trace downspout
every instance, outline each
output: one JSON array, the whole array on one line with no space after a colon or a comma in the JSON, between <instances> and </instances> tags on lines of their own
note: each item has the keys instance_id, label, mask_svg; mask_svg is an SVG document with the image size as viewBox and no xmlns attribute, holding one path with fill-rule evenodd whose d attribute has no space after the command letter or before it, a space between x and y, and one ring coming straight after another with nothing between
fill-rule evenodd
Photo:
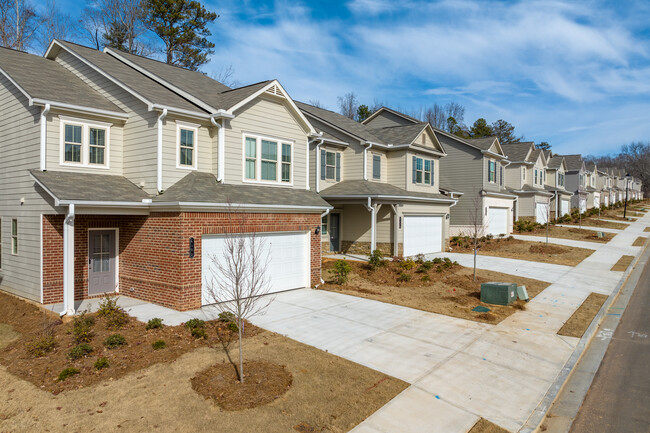
<instances>
[{"instance_id":1,"label":"downspout","mask_svg":"<svg viewBox=\"0 0 650 433\"><path fill-rule=\"evenodd\" d=\"M316 162L315 179L316 193L320 193L320 179L321 175L320 171L321 167L321 163L320 146L324 143L324 139L320 138L316 145ZM327 212L329 213L329 209Z\"/></svg>"},{"instance_id":2,"label":"downspout","mask_svg":"<svg viewBox=\"0 0 650 433\"><path fill-rule=\"evenodd\" d=\"M372 206L371 198L369 196L367 199L367 204L365 204L366 209L371 212L371 254L376 248L375 229L376 221L375 214L375 210L374 206Z\"/></svg>"},{"instance_id":3,"label":"downspout","mask_svg":"<svg viewBox=\"0 0 650 433\"><path fill-rule=\"evenodd\" d=\"M65 217L63 229L64 229L63 264L64 269L63 284L64 306L60 315L74 315L74 232L75 204L68 205L68 211Z\"/></svg>"},{"instance_id":4,"label":"downspout","mask_svg":"<svg viewBox=\"0 0 650 433\"><path fill-rule=\"evenodd\" d=\"M164 108L157 121L157 131L158 135L157 140L157 191L160 192L163 190L163 167L162 163L163 153L163 122L166 118L168 110Z\"/></svg>"},{"instance_id":5,"label":"downspout","mask_svg":"<svg viewBox=\"0 0 650 433\"><path fill-rule=\"evenodd\" d=\"M225 131L222 124L216 121L214 117L210 117L211 124L218 128L217 139L217 154L218 159L217 164L217 181L220 183L224 183L224 171L225 163L224 165L225 151Z\"/></svg>"},{"instance_id":6,"label":"downspout","mask_svg":"<svg viewBox=\"0 0 650 433\"><path fill-rule=\"evenodd\" d=\"M40 158L40 171L46 171L46 162L47 140L47 116L50 111L50 105L48 102L43 108L40 119L40 143L41 147Z\"/></svg>"},{"instance_id":7,"label":"downspout","mask_svg":"<svg viewBox=\"0 0 650 433\"><path fill-rule=\"evenodd\" d=\"M367 151L373 147L373 143L371 142L367 142L368 146L364 148L363 157L363 162L364 166L363 169L363 178L366 182L368 180L367 173Z\"/></svg>"}]
</instances>

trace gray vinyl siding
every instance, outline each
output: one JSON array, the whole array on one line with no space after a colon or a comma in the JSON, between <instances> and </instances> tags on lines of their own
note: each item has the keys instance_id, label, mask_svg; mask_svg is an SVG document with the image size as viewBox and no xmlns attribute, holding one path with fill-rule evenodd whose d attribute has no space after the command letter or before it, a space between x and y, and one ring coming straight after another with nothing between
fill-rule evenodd
<instances>
[{"instance_id":1,"label":"gray vinyl siding","mask_svg":"<svg viewBox=\"0 0 650 433\"><path fill-rule=\"evenodd\" d=\"M475 206L475 199L482 188L483 180L483 156L480 151L460 143L441 134L437 135L448 155L441 159L439 172L441 184L453 190L464 193L460 198L457 205L450 209L451 225L468 225L472 223L471 211ZM477 205L482 206L480 199Z\"/></svg>"},{"instance_id":2,"label":"gray vinyl siding","mask_svg":"<svg viewBox=\"0 0 650 433\"><path fill-rule=\"evenodd\" d=\"M512 189L518 190L522 188L524 182L522 176L522 164L511 164L505 168L505 186ZM528 180L528 174L527 177Z\"/></svg>"},{"instance_id":3,"label":"gray vinyl siding","mask_svg":"<svg viewBox=\"0 0 650 433\"><path fill-rule=\"evenodd\" d=\"M74 73L90 86L127 113L129 117L122 134L123 148L122 174L137 185L144 184L144 190L150 193L156 192L157 186L157 129L156 124L159 113L152 111L148 111L146 104L67 52L62 50L55 60Z\"/></svg>"},{"instance_id":4,"label":"gray vinyl siding","mask_svg":"<svg viewBox=\"0 0 650 433\"><path fill-rule=\"evenodd\" d=\"M566 173L565 174L565 188L567 191L576 192L579 188L579 172L568 172Z\"/></svg>"},{"instance_id":5,"label":"gray vinyl siding","mask_svg":"<svg viewBox=\"0 0 650 433\"><path fill-rule=\"evenodd\" d=\"M39 302L41 297L41 214L56 212L36 190L32 179L28 172L29 169L38 169L40 165L40 107L27 107L27 99L12 86L4 77L0 77L0 212L2 236L2 269L0 269L0 289ZM11 218L18 219L18 255L11 255ZM24 198L24 205L19 203Z\"/></svg>"},{"instance_id":6,"label":"gray vinyl siding","mask_svg":"<svg viewBox=\"0 0 650 433\"><path fill-rule=\"evenodd\" d=\"M243 133L248 133L262 135L293 142L293 188L299 188L303 189L307 187L306 166L308 134L298 122L296 118L289 110L286 103L277 102L263 97L259 97L243 107L235 113L236 117L228 122L225 133L225 182L229 184L243 184Z\"/></svg>"},{"instance_id":7,"label":"gray vinyl siding","mask_svg":"<svg viewBox=\"0 0 650 433\"><path fill-rule=\"evenodd\" d=\"M413 122L391 113L386 111L384 111L372 119L366 124L373 128L380 128L398 126L405 125L409 125L413 124Z\"/></svg>"}]
</instances>

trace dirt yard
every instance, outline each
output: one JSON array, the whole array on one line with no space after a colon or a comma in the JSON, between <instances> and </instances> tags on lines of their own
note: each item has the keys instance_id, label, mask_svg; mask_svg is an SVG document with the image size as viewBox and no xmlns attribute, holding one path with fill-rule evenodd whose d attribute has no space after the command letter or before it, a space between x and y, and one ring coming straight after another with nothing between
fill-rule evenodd
<instances>
[{"instance_id":1,"label":"dirt yard","mask_svg":"<svg viewBox=\"0 0 650 433\"><path fill-rule=\"evenodd\" d=\"M573 314L558 332L558 335L581 338L606 300L607 300L607 296L602 294L591 293L577 310Z\"/></svg>"},{"instance_id":2,"label":"dirt yard","mask_svg":"<svg viewBox=\"0 0 650 433\"><path fill-rule=\"evenodd\" d=\"M619 259L619 261L609 270L614 271L618 271L623 272L627 270L627 269L634 259L634 256L624 255Z\"/></svg>"},{"instance_id":3,"label":"dirt yard","mask_svg":"<svg viewBox=\"0 0 650 433\"><path fill-rule=\"evenodd\" d=\"M589 217L582 220L582 225L585 226L598 227L614 229L623 230L630 226L629 224L621 222L622 223L617 223L609 221L605 221L601 219L598 219L599 217L595 216L593 217ZM578 226L578 223L573 223L569 222L563 224L574 225ZM603 216L599 218L608 219L610 218L606 216Z\"/></svg>"},{"instance_id":4,"label":"dirt yard","mask_svg":"<svg viewBox=\"0 0 650 433\"><path fill-rule=\"evenodd\" d=\"M650 232L650 227L646 227L644 230L644 232Z\"/></svg>"},{"instance_id":5,"label":"dirt yard","mask_svg":"<svg viewBox=\"0 0 650 433\"><path fill-rule=\"evenodd\" d=\"M603 238L598 238L596 232L597 231L583 229L576 227L569 227L551 226L549 229L549 237L586 241L605 243L609 242L615 235L611 233L605 233ZM521 235L542 236L546 236L546 228L540 228L529 232L522 232Z\"/></svg>"},{"instance_id":6,"label":"dirt yard","mask_svg":"<svg viewBox=\"0 0 650 433\"><path fill-rule=\"evenodd\" d=\"M636 239L632 245L635 246L640 246L638 247L644 246L648 238L646 237L641 236Z\"/></svg>"},{"instance_id":7,"label":"dirt yard","mask_svg":"<svg viewBox=\"0 0 650 433\"><path fill-rule=\"evenodd\" d=\"M481 417L468 433L508 433L508 430L504 429L493 423Z\"/></svg>"},{"instance_id":8,"label":"dirt yard","mask_svg":"<svg viewBox=\"0 0 650 433\"><path fill-rule=\"evenodd\" d=\"M571 266L575 266L592 254L594 250L549 244L547 247L545 243L527 241L516 239L501 239L497 238L482 243L479 254L484 255L510 258ZM474 254L470 244L452 247L453 252L466 253Z\"/></svg>"},{"instance_id":9,"label":"dirt yard","mask_svg":"<svg viewBox=\"0 0 650 433\"><path fill-rule=\"evenodd\" d=\"M212 399L207 399L192 388L192 380L213 365L226 363L225 351L207 347L192 348L174 360L159 362L114 378L105 375L103 379L77 389L68 389L56 394L10 373L4 361L0 367L0 432L35 431L66 432L89 431L126 431L130 432L157 431L189 432L204 431L230 432L239 431L251 432L258 431L283 433L292 431L315 432L347 432L407 387L406 383L279 335L261 330L244 340L246 361L273 365L286 371L291 376L291 385L283 394L266 404L254 408L234 411L221 409ZM0 326L0 341L14 341L0 351L4 355L8 350L29 340L29 328L38 333L42 324L19 323L33 315L32 309L21 307L22 311L11 315L14 319L23 317L15 327L28 334L21 336L10 326ZM15 298L1 294L0 305L4 309L7 298ZM53 371L50 381L54 380L59 371ZM0 321L6 321L7 316L0 314Z\"/></svg>"},{"instance_id":10,"label":"dirt yard","mask_svg":"<svg viewBox=\"0 0 650 433\"><path fill-rule=\"evenodd\" d=\"M480 302L480 284L493 281L512 282L525 286L531 299L551 284L549 283L486 270L477 270L477 281L473 282L473 269L455 265L440 272L433 270L426 272L418 272L418 266L408 271L412 278L408 281L397 281L404 270L391 262L375 271L369 270L365 262L347 261L352 269L347 283L340 285L332 281L335 260L325 260L323 265L325 284L319 288L326 290L371 299L431 312L485 323L496 324L517 311L525 309L525 303L521 300L509 306L490 305ZM490 308L490 312L476 312L471 310L480 305Z\"/></svg>"}]
</instances>

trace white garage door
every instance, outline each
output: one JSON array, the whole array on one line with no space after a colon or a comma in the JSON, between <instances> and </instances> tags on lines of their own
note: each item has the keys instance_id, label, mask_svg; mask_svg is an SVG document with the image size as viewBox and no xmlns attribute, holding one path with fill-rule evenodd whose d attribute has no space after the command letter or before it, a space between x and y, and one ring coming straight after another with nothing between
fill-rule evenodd
<instances>
[{"instance_id":1,"label":"white garage door","mask_svg":"<svg viewBox=\"0 0 650 433\"><path fill-rule=\"evenodd\" d=\"M569 214L569 201L567 200L562 200L561 203L561 215L563 216L567 214Z\"/></svg>"},{"instance_id":2,"label":"white garage door","mask_svg":"<svg viewBox=\"0 0 650 433\"><path fill-rule=\"evenodd\" d=\"M600 208L600 196L599 194L595 194L594 197L594 207L598 208L599 206Z\"/></svg>"},{"instance_id":3,"label":"white garage door","mask_svg":"<svg viewBox=\"0 0 650 433\"><path fill-rule=\"evenodd\" d=\"M264 248L264 261L268 257L267 275L270 285L269 293L299 288L308 287L310 283L310 259L309 232L282 232L280 233L270 233L256 234L257 239L263 242ZM224 260L223 252L226 245L226 237L222 235L207 235L202 238L202 305L214 303L213 297L209 295L209 289L207 283L214 275L211 271L214 267L211 257L215 257L220 260ZM241 235L244 236L251 238L250 235Z\"/></svg>"},{"instance_id":4,"label":"white garage door","mask_svg":"<svg viewBox=\"0 0 650 433\"><path fill-rule=\"evenodd\" d=\"M508 224L509 210L508 208L494 207L488 207L487 216L487 234L495 235L506 234L508 233Z\"/></svg>"},{"instance_id":5,"label":"white garage door","mask_svg":"<svg viewBox=\"0 0 650 433\"><path fill-rule=\"evenodd\" d=\"M604 204L606 207L609 206L609 196L608 194L604 196Z\"/></svg>"},{"instance_id":6,"label":"white garage door","mask_svg":"<svg viewBox=\"0 0 650 433\"><path fill-rule=\"evenodd\" d=\"M404 257L411 256L423 253L432 253L442 251L443 229L443 220L442 216L404 216Z\"/></svg>"},{"instance_id":7,"label":"white garage door","mask_svg":"<svg viewBox=\"0 0 650 433\"><path fill-rule=\"evenodd\" d=\"M548 222L548 204L546 203L536 203L536 222L541 223L539 224L544 224Z\"/></svg>"}]
</instances>

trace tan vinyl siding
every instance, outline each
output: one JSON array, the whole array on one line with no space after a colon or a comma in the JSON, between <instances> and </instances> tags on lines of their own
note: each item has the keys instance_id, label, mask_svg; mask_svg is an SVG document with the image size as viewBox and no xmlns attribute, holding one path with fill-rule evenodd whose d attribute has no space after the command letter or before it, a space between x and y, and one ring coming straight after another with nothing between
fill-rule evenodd
<instances>
[{"instance_id":1,"label":"tan vinyl siding","mask_svg":"<svg viewBox=\"0 0 650 433\"><path fill-rule=\"evenodd\" d=\"M518 216L519 218L524 217L535 217L535 195L531 194L526 195L520 195L518 201L518 209L519 213Z\"/></svg>"},{"instance_id":2,"label":"tan vinyl siding","mask_svg":"<svg viewBox=\"0 0 650 433\"><path fill-rule=\"evenodd\" d=\"M403 217L410 215L440 215L443 219L443 238L442 251L445 251L445 247L446 241L449 237L449 229L450 219L446 219L445 216L450 210L449 205L445 204L406 204L398 208L398 216L402 218L402 228L398 230L398 243L403 243Z\"/></svg>"},{"instance_id":3,"label":"tan vinyl siding","mask_svg":"<svg viewBox=\"0 0 650 433\"><path fill-rule=\"evenodd\" d=\"M407 164L406 151L387 152L387 168L386 172L387 176L387 182L395 186L406 189L407 173Z\"/></svg>"},{"instance_id":4,"label":"tan vinyl siding","mask_svg":"<svg viewBox=\"0 0 650 433\"><path fill-rule=\"evenodd\" d=\"M438 194L439 193L440 175L439 171L440 165L439 157L424 154L420 154L411 152L407 152L406 157L406 191L413 191L422 192ZM412 175L413 157L415 156L427 160L434 160L434 185L414 184L412 180Z\"/></svg>"},{"instance_id":5,"label":"tan vinyl siding","mask_svg":"<svg viewBox=\"0 0 650 433\"><path fill-rule=\"evenodd\" d=\"M515 164L511 164L505 168L505 186L509 188L517 190L521 189L523 185L522 174L522 169L523 165Z\"/></svg>"},{"instance_id":6,"label":"tan vinyl siding","mask_svg":"<svg viewBox=\"0 0 650 433\"><path fill-rule=\"evenodd\" d=\"M364 205L349 204L341 206L341 239L345 241L356 242L371 242L371 213ZM376 243L389 243L393 242L393 216L392 207L383 204L377 213L376 220Z\"/></svg>"},{"instance_id":7,"label":"tan vinyl siding","mask_svg":"<svg viewBox=\"0 0 650 433\"><path fill-rule=\"evenodd\" d=\"M27 107L27 100L4 77L0 77L0 179L0 213L2 236L2 268L0 272L0 289L40 302L41 294L41 213L56 213L35 189L33 180L28 173L28 169L38 169L40 164L40 107ZM11 255L11 221L15 217L18 221L18 255ZM24 198L24 205L19 203Z\"/></svg>"},{"instance_id":8,"label":"tan vinyl siding","mask_svg":"<svg viewBox=\"0 0 650 433\"><path fill-rule=\"evenodd\" d=\"M367 179L370 181L386 183L388 182L388 162L387 153L373 149L367 152ZM373 156L375 155L380 156L381 160L380 169L380 179L375 179L373 176ZM363 176L363 173L360 174Z\"/></svg>"},{"instance_id":9,"label":"tan vinyl siding","mask_svg":"<svg viewBox=\"0 0 650 433\"><path fill-rule=\"evenodd\" d=\"M272 137L278 139L293 141L293 187L305 189L307 185L306 172L306 158L308 135L294 116L289 110L286 103L279 102L263 97L259 97L245 106L236 113L236 117L227 123L225 134L226 145L225 150L225 182L231 184L243 184L243 132Z\"/></svg>"}]
</instances>

